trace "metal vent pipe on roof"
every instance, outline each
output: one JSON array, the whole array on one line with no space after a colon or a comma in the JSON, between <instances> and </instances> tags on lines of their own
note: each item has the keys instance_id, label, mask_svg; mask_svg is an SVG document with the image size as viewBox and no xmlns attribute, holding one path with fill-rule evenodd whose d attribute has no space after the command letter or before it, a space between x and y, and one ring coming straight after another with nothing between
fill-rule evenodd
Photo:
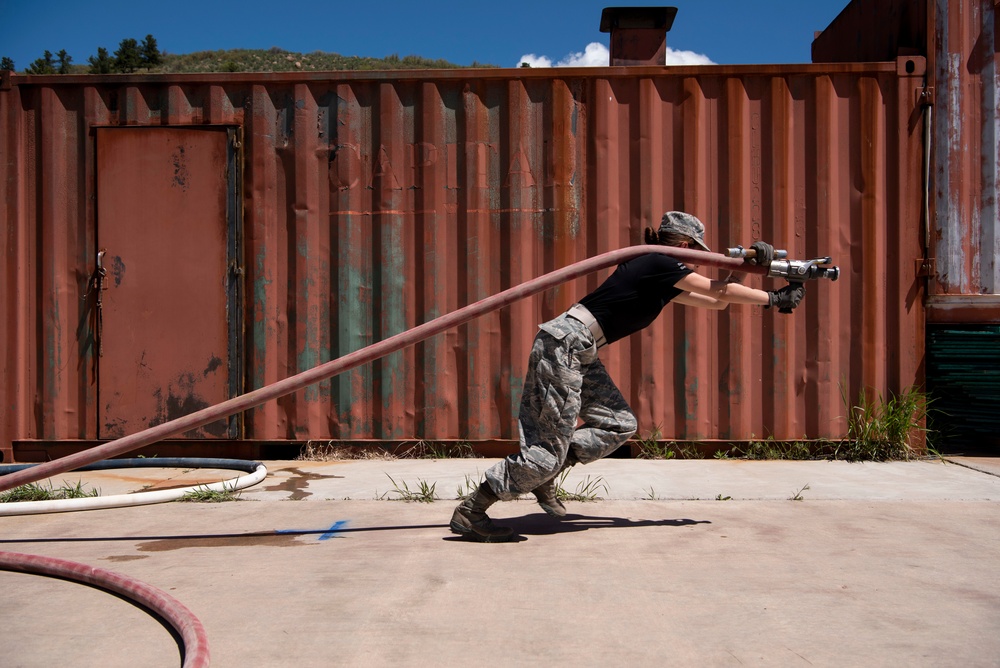
<instances>
[{"instance_id":1,"label":"metal vent pipe on roof","mask_svg":"<svg viewBox=\"0 0 1000 668\"><path fill-rule=\"evenodd\" d=\"M671 28L677 12L677 7L608 7L603 10L600 25L600 32L610 32L610 66L644 66L657 65L662 66L666 64L666 34Z\"/></svg>"}]
</instances>

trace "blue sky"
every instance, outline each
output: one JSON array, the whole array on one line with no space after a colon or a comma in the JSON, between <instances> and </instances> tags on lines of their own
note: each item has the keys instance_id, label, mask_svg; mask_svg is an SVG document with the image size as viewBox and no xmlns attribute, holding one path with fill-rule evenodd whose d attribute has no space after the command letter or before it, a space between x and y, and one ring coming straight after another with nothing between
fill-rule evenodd
<instances>
[{"instance_id":1,"label":"blue sky","mask_svg":"<svg viewBox=\"0 0 1000 668\"><path fill-rule=\"evenodd\" d=\"M680 0L673 2L642 2L517 0L446 2L440 0L345 2L334 0L289 2L254 0L227 2L179 0L164 2L105 0L95 3L76 0L0 0L0 56L11 56L20 72L47 49L54 53L65 48L76 64L85 64L101 45L113 53L122 39L130 37L140 40L152 33L162 51L178 54L207 50L278 47L295 52L323 51L358 56L416 55L466 65L476 62L514 68L525 57L534 64L605 64L609 34L598 32L602 9L607 6L677 6L678 14L666 41L676 62L710 62L725 64L809 63L813 32L823 30L849 2L845 0Z\"/></svg>"}]
</instances>

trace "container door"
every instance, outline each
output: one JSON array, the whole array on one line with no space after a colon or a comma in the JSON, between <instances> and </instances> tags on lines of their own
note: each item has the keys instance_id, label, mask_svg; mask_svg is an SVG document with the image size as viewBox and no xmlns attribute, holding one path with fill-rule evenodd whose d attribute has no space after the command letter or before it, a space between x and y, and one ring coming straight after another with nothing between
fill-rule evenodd
<instances>
[{"instance_id":1,"label":"container door","mask_svg":"<svg viewBox=\"0 0 1000 668\"><path fill-rule=\"evenodd\" d=\"M239 282L237 180L233 130L225 128L104 128L97 130L97 240L106 273L99 341L98 391L99 406L98 429L100 439L118 438L213 405L241 392ZM238 438L242 432L238 415L186 433L183 438Z\"/></svg>"}]
</instances>

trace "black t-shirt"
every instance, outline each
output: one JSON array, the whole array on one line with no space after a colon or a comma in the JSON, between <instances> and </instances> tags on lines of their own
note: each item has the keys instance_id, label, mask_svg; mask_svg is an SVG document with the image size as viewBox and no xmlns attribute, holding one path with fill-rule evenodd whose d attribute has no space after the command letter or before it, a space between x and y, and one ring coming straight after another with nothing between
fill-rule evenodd
<instances>
[{"instance_id":1,"label":"black t-shirt","mask_svg":"<svg viewBox=\"0 0 1000 668\"><path fill-rule=\"evenodd\" d=\"M608 344L644 328L654 321L664 306L683 291L674 287L679 280L693 271L673 257L657 253L651 253L622 262L616 269L598 288L580 301L594 316L601 326Z\"/></svg>"}]
</instances>

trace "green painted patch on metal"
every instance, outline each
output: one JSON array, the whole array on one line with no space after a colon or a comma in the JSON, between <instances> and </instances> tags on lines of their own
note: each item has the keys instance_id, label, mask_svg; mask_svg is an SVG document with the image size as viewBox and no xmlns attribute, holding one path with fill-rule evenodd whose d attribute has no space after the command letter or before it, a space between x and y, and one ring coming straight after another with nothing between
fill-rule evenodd
<instances>
[{"instance_id":1,"label":"green painted patch on metal","mask_svg":"<svg viewBox=\"0 0 1000 668\"><path fill-rule=\"evenodd\" d=\"M255 259L255 278L253 284L253 294L254 312L252 320L252 343L254 359L251 365L253 378L251 386L255 389L261 387L266 383L265 373L268 338L269 314L268 289L272 282L267 276L267 259L265 249L261 248Z\"/></svg>"},{"instance_id":2,"label":"green painted patch on metal","mask_svg":"<svg viewBox=\"0 0 1000 668\"><path fill-rule=\"evenodd\" d=\"M963 440L962 447L978 450L988 449L1000 454L1000 358L1000 325L973 325L969 326L928 326L927 347L927 378L928 392L932 400L932 427L952 443L956 437Z\"/></svg>"},{"instance_id":3,"label":"green painted patch on metal","mask_svg":"<svg viewBox=\"0 0 1000 668\"><path fill-rule=\"evenodd\" d=\"M697 420L698 416L698 401L699 379L695 377L686 385L685 392L685 419L690 422Z\"/></svg>"}]
</instances>

